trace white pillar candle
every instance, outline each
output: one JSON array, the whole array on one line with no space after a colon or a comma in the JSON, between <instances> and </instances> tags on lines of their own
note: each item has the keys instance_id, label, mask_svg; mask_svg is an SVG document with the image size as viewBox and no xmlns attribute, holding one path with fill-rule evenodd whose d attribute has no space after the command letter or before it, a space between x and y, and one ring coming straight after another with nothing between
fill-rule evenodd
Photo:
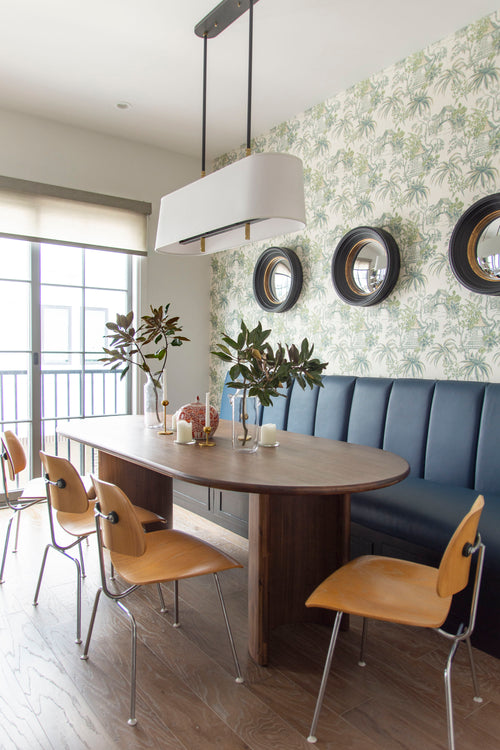
<instances>
[{"instance_id":1,"label":"white pillar candle","mask_svg":"<svg viewBox=\"0 0 500 750\"><path fill-rule=\"evenodd\" d=\"M167 398L167 374L165 369L162 374L162 397L163 401L169 400Z\"/></svg>"},{"instance_id":2,"label":"white pillar candle","mask_svg":"<svg viewBox=\"0 0 500 750\"><path fill-rule=\"evenodd\" d=\"M192 439L192 427L191 423L184 420L179 420L177 423L177 443L189 443Z\"/></svg>"},{"instance_id":3,"label":"white pillar candle","mask_svg":"<svg viewBox=\"0 0 500 750\"><path fill-rule=\"evenodd\" d=\"M206 427L210 427L210 409L209 398L209 394L207 391L206 395L205 406L205 425Z\"/></svg>"},{"instance_id":4,"label":"white pillar candle","mask_svg":"<svg viewBox=\"0 0 500 750\"><path fill-rule=\"evenodd\" d=\"M176 414L173 414L172 416L171 429L174 430L176 429Z\"/></svg>"},{"instance_id":5,"label":"white pillar candle","mask_svg":"<svg viewBox=\"0 0 500 750\"><path fill-rule=\"evenodd\" d=\"M268 423L261 426L261 436L260 440L263 445L274 445L276 442L276 424Z\"/></svg>"}]
</instances>

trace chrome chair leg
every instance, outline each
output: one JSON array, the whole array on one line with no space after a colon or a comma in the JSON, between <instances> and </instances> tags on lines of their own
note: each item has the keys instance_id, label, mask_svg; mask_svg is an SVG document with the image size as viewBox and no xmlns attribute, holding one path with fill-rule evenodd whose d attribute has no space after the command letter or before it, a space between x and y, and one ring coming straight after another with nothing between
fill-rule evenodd
<instances>
[{"instance_id":1,"label":"chrome chair leg","mask_svg":"<svg viewBox=\"0 0 500 750\"><path fill-rule=\"evenodd\" d=\"M17 515L16 528L14 544L14 547L12 551L14 553L16 553L18 548L19 529L20 525L21 514L19 511L15 514Z\"/></svg>"},{"instance_id":2,"label":"chrome chair leg","mask_svg":"<svg viewBox=\"0 0 500 750\"><path fill-rule=\"evenodd\" d=\"M47 544L43 556L39 575L33 602L34 607L38 605L38 599L46 562L49 549L52 548L70 560L74 562L77 570L77 617L76 638L75 643L80 644L81 642L81 569L79 561L60 548L56 547L52 544Z\"/></svg>"},{"instance_id":3,"label":"chrome chair leg","mask_svg":"<svg viewBox=\"0 0 500 750\"><path fill-rule=\"evenodd\" d=\"M49 548L53 545L49 544L46 545L42 560L40 571L34 597L33 603L34 607L38 605L38 598L40 590L43 575Z\"/></svg>"},{"instance_id":4,"label":"chrome chair leg","mask_svg":"<svg viewBox=\"0 0 500 750\"><path fill-rule=\"evenodd\" d=\"M178 584L178 580L174 580L174 620L173 627L176 628L180 627L179 616L179 607Z\"/></svg>"},{"instance_id":5,"label":"chrome chair leg","mask_svg":"<svg viewBox=\"0 0 500 750\"><path fill-rule=\"evenodd\" d=\"M167 609L165 603L162 589L160 583L157 583L157 587L160 600L160 612L162 613L166 613Z\"/></svg>"},{"instance_id":6,"label":"chrome chair leg","mask_svg":"<svg viewBox=\"0 0 500 750\"><path fill-rule=\"evenodd\" d=\"M97 591L96 594L90 620L89 627L83 653L80 657L80 659L85 661L88 660L88 653L94 625L98 607L100 596L103 590L101 586Z\"/></svg>"},{"instance_id":7,"label":"chrome chair leg","mask_svg":"<svg viewBox=\"0 0 500 750\"><path fill-rule=\"evenodd\" d=\"M365 653L367 634L368 621L366 617L363 618L362 632L360 652L358 663L360 667L366 667L366 662L364 657Z\"/></svg>"},{"instance_id":8,"label":"chrome chair leg","mask_svg":"<svg viewBox=\"0 0 500 750\"><path fill-rule=\"evenodd\" d=\"M76 636L75 643L79 645L82 641L81 636L81 586L82 572L81 567L79 562L76 558L72 558L68 555L65 555L74 561L77 571L77 621Z\"/></svg>"},{"instance_id":9,"label":"chrome chair leg","mask_svg":"<svg viewBox=\"0 0 500 750\"><path fill-rule=\"evenodd\" d=\"M467 645L468 652L472 678L474 691L474 695L473 700L478 703L482 703L483 701L482 696L481 698L480 693L475 664L470 637L466 637L465 641Z\"/></svg>"},{"instance_id":10,"label":"chrome chair leg","mask_svg":"<svg viewBox=\"0 0 500 750\"><path fill-rule=\"evenodd\" d=\"M86 576L85 566L81 541L78 544L79 555L80 559L81 573L82 578L85 578ZM87 540L88 542L88 538L87 536Z\"/></svg>"},{"instance_id":11,"label":"chrome chair leg","mask_svg":"<svg viewBox=\"0 0 500 750\"><path fill-rule=\"evenodd\" d=\"M340 626L341 620L343 612L338 610L335 620L332 632L331 640L326 659L321 683L309 736L307 737L307 741L311 743L316 743L317 739L315 733L324 697L328 677Z\"/></svg>"},{"instance_id":12,"label":"chrome chair leg","mask_svg":"<svg viewBox=\"0 0 500 750\"><path fill-rule=\"evenodd\" d=\"M117 606L127 615L131 624L131 679L130 710L130 717L127 722L130 726L134 726L138 723L135 715L136 693L136 644L137 628L135 619L128 609L120 601L116 601Z\"/></svg>"},{"instance_id":13,"label":"chrome chair leg","mask_svg":"<svg viewBox=\"0 0 500 750\"><path fill-rule=\"evenodd\" d=\"M232 633L229 621L221 588L217 573L213 573L218 595L222 610L228 636L235 668L237 674L235 681L239 684L244 682L241 672L236 650Z\"/></svg>"},{"instance_id":14,"label":"chrome chair leg","mask_svg":"<svg viewBox=\"0 0 500 750\"><path fill-rule=\"evenodd\" d=\"M451 670L452 662L460 641L458 639L453 642L451 647L444 672L445 691L446 699L447 722L448 734L448 744L449 750L455 750L454 734L453 713L451 682Z\"/></svg>"},{"instance_id":15,"label":"chrome chair leg","mask_svg":"<svg viewBox=\"0 0 500 750\"><path fill-rule=\"evenodd\" d=\"M9 519L5 539L4 548L1 566L0 571L0 584L4 583L4 577L3 577L6 560L6 558L10 536L12 523L14 516L13 514Z\"/></svg>"}]
</instances>

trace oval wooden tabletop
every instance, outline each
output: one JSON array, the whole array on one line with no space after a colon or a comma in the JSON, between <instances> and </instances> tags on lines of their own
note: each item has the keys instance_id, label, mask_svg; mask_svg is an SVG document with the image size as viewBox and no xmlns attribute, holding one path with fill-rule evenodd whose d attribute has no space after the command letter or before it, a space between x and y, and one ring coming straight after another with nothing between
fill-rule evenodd
<instances>
[{"instance_id":1,"label":"oval wooden tabletop","mask_svg":"<svg viewBox=\"0 0 500 750\"><path fill-rule=\"evenodd\" d=\"M404 459L392 453L375 448L283 431L277 432L278 448L259 447L254 454L233 451L231 441L232 422L221 420L214 437L216 445L210 448L175 443L174 436L160 435L156 429L145 428L142 415L77 419L59 425L59 434L163 474L204 486L263 494L333 494L362 491L391 485L403 479L409 473L409 465Z\"/></svg>"}]
</instances>

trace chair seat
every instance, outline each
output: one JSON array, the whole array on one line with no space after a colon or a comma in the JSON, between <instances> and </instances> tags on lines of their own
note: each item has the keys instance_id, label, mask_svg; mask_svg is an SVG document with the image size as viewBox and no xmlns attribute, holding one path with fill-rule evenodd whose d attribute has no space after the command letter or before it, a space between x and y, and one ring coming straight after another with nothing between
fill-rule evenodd
<instances>
[{"instance_id":1,"label":"chair seat","mask_svg":"<svg viewBox=\"0 0 500 750\"><path fill-rule=\"evenodd\" d=\"M307 600L306 607L318 607L360 615L364 617L409 625L436 628L443 624L450 608L452 597L440 597L437 592L438 569L428 566L402 560L379 556L363 556L353 560L336 571L321 583Z\"/></svg>"},{"instance_id":2,"label":"chair seat","mask_svg":"<svg viewBox=\"0 0 500 750\"><path fill-rule=\"evenodd\" d=\"M83 485L84 485L87 496L89 500L95 499L96 497L95 489L93 485L91 475L85 475L81 477Z\"/></svg>"},{"instance_id":3,"label":"chair seat","mask_svg":"<svg viewBox=\"0 0 500 750\"><path fill-rule=\"evenodd\" d=\"M139 521L143 525L154 523L166 523L165 519L160 516L152 511L142 507L134 505L133 506Z\"/></svg>"},{"instance_id":4,"label":"chair seat","mask_svg":"<svg viewBox=\"0 0 500 750\"><path fill-rule=\"evenodd\" d=\"M208 544L183 532L167 529L149 533L145 536L146 550L142 556L134 556L111 552L111 561L124 580L133 585L140 585L177 580L213 573L233 568L242 568L241 564L236 560Z\"/></svg>"},{"instance_id":5,"label":"chair seat","mask_svg":"<svg viewBox=\"0 0 500 750\"><path fill-rule=\"evenodd\" d=\"M83 513L73 513L57 511L57 519L62 528L71 535L76 536L84 536L88 534L95 533L96 529L94 512L95 500L89 500L89 505L87 511ZM139 521L143 526L152 523L164 522L163 518L150 510L137 506L133 506Z\"/></svg>"},{"instance_id":6,"label":"chair seat","mask_svg":"<svg viewBox=\"0 0 500 750\"><path fill-rule=\"evenodd\" d=\"M19 502L38 500L46 500L46 488L45 481L42 477L38 477L29 481L28 481L18 499Z\"/></svg>"},{"instance_id":7,"label":"chair seat","mask_svg":"<svg viewBox=\"0 0 500 750\"><path fill-rule=\"evenodd\" d=\"M79 536L83 537L90 534L95 533L96 529L94 512L95 500L90 500L86 511L82 513L74 513L61 511L57 511L57 520L60 526L68 533L73 536Z\"/></svg>"}]
</instances>

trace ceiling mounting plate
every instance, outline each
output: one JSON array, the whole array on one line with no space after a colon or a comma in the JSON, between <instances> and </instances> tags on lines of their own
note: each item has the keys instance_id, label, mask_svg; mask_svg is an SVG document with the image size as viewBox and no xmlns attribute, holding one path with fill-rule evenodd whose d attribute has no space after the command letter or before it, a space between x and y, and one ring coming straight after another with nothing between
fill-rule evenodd
<instances>
[{"instance_id":1,"label":"ceiling mounting plate","mask_svg":"<svg viewBox=\"0 0 500 750\"><path fill-rule=\"evenodd\" d=\"M204 37L211 38L215 37L224 30L249 9L251 0L223 0L206 16L196 25L194 30L196 35L202 38ZM258 0L253 0L253 5L257 4Z\"/></svg>"}]
</instances>

